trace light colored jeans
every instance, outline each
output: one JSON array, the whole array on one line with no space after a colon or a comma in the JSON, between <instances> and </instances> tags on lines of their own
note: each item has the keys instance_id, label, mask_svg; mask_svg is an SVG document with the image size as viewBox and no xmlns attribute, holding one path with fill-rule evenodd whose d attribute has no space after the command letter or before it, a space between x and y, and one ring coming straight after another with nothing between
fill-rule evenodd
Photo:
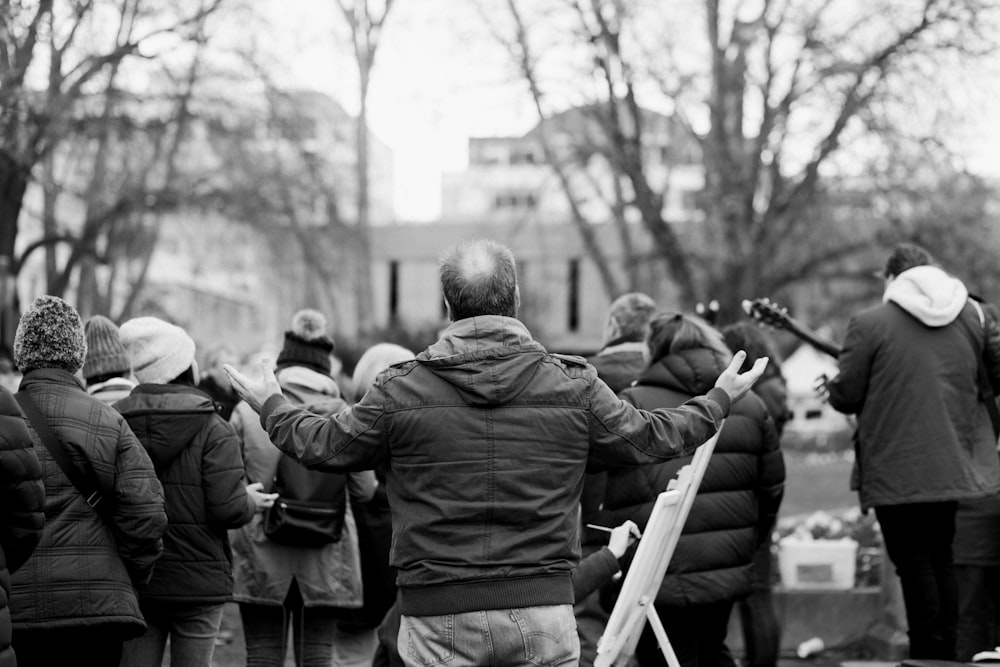
<instances>
[{"instance_id":1,"label":"light colored jeans","mask_svg":"<svg viewBox=\"0 0 1000 667\"><path fill-rule=\"evenodd\" d=\"M402 616L398 642L400 656L408 667L429 667L446 664L450 667L493 665L499 667L577 665L580 652L573 607L568 605L482 611L435 616Z\"/></svg>"},{"instance_id":2,"label":"light colored jeans","mask_svg":"<svg viewBox=\"0 0 1000 667\"><path fill-rule=\"evenodd\" d=\"M140 604L148 628L144 635L125 642L122 655L121 667L159 667L162 663L168 637L170 641L170 667L211 667L215 641L221 625L224 604Z\"/></svg>"}]
</instances>

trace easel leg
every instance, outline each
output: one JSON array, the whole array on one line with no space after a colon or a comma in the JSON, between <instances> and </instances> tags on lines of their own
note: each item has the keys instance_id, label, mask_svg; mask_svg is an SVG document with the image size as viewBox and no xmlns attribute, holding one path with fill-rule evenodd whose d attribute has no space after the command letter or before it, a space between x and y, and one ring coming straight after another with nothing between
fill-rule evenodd
<instances>
[{"instance_id":1,"label":"easel leg","mask_svg":"<svg viewBox=\"0 0 1000 667\"><path fill-rule=\"evenodd\" d=\"M669 667L680 667L679 662L673 650L664 628L655 609L654 605L650 604L647 608L647 618L657 640L659 646Z\"/></svg>"}]
</instances>

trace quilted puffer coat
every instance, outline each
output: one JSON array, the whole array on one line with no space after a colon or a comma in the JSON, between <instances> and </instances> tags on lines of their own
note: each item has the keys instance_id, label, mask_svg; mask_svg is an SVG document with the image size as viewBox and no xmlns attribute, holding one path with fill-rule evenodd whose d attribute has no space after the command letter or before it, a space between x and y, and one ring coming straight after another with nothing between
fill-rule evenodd
<instances>
[{"instance_id":1,"label":"quilted puffer coat","mask_svg":"<svg viewBox=\"0 0 1000 667\"><path fill-rule=\"evenodd\" d=\"M761 542L770 536L783 494L785 470L777 433L762 401L752 392L733 405L721 431L657 597L657 605L684 606L740 599L751 592L752 555ZM729 361L711 350L695 347L662 357L641 375L635 386L622 392L621 398L645 410L676 406L711 387ZM644 530L657 496L684 465L691 463L692 455L652 465L609 472L603 525L617 525L630 518Z\"/></svg>"},{"instance_id":2,"label":"quilted puffer coat","mask_svg":"<svg viewBox=\"0 0 1000 667\"><path fill-rule=\"evenodd\" d=\"M221 603L229 600L233 589L232 557L227 530L249 523L255 512L255 506L245 489L244 467L237 437L231 426L217 414L213 400L198 388L177 384L139 384L129 397L115 404L148 452L163 486L170 521L164 540L164 552L149 584L141 590L143 600L195 603Z\"/></svg>"},{"instance_id":3,"label":"quilted puffer coat","mask_svg":"<svg viewBox=\"0 0 1000 667\"><path fill-rule=\"evenodd\" d=\"M31 438L15 400L6 389L0 389L0 667L14 667L16 663L11 645L11 619L8 604L11 584L9 573L18 569L30 556L41 537L44 524L44 490L41 467L34 450Z\"/></svg>"},{"instance_id":4,"label":"quilted puffer coat","mask_svg":"<svg viewBox=\"0 0 1000 667\"><path fill-rule=\"evenodd\" d=\"M63 369L46 368L29 371L22 380L20 390L29 392L53 432L61 440L74 464L86 474L92 475L103 497L115 503L110 521L103 520L68 479L42 443L33 426L29 428L42 469L46 492L45 507L46 523L42 538L28 562L12 575L12 595L10 605L15 633L21 629L49 629L96 626L119 629L123 637L139 635L146 629L134 588L148 580L162 548L167 521L161 486L154 473L151 460L119 413L87 394L78 378Z\"/></svg>"}]
</instances>

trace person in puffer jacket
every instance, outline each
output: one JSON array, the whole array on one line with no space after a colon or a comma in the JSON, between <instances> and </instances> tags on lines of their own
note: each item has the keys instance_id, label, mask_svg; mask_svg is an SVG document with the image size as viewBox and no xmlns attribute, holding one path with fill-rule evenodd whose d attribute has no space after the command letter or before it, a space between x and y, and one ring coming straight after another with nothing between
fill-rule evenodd
<instances>
[{"instance_id":1,"label":"person in puffer jacket","mask_svg":"<svg viewBox=\"0 0 1000 667\"><path fill-rule=\"evenodd\" d=\"M725 643L730 614L735 603L752 592L754 554L762 543L769 541L783 494L785 469L777 432L762 400L753 391L734 404L722 428L654 604L681 667L733 667L734 661ZM725 368L731 354L720 333L699 318L678 313L659 313L651 319L647 336L650 364L633 386L618 394L625 401L644 410L676 407L709 389ZM691 455L654 465L609 471L602 522L610 526L632 518L644 531L656 499L682 467L691 463ZM636 658L645 666L667 664L648 624L636 648Z\"/></svg>"},{"instance_id":2,"label":"person in puffer jacket","mask_svg":"<svg viewBox=\"0 0 1000 667\"><path fill-rule=\"evenodd\" d=\"M968 293L967 286L935 264L929 252L914 244L900 244L889 254L882 275L885 285L881 303L852 316L838 361L839 373L826 383L830 405L845 414L857 414L857 490L863 511L874 507L888 555L899 575L907 618L910 658L955 661L959 603L953 549L960 505L996 496L1000 488L1000 462L997 455L997 441L979 378L982 373L995 394L1000 387L1000 334L996 323Z\"/></svg>"},{"instance_id":3,"label":"person in puffer jacket","mask_svg":"<svg viewBox=\"0 0 1000 667\"><path fill-rule=\"evenodd\" d=\"M45 492L42 480L42 470L34 450L32 440L16 401L6 388L0 387L0 667L17 667L15 651L11 644L12 627L8 601L11 589L10 574L22 566L33 552L43 533Z\"/></svg>"},{"instance_id":4,"label":"person in puffer jacket","mask_svg":"<svg viewBox=\"0 0 1000 667\"><path fill-rule=\"evenodd\" d=\"M171 646L171 664L175 667L209 667L224 608L233 591L232 557L227 531L250 522L256 512L272 504L274 495L261 493L262 483L246 484L240 446L232 427L218 414L210 396L198 389L194 342L183 329L155 317L137 317L122 324L118 335L128 354L138 385L129 396L113 405L128 422L153 461L156 473L163 485L169 521L164 541L164 552L148 584L139 588L140 607L149 627L143 635L124 644L122 667L160 666L168 638Z\"/></svg>"},{"instance_id":5,"label":"person in puffer jacket","mask_svg":"<svg viewBox=\"0 0 1000 667\"><path fill-rule=\"evenodd\" d=\"M449 666L482 665L577 664L579 653L571 572L580 559L578 508L587 465L643 465L689 453L715 435L732 402L747 393L767 364L761 360L746 375L737 373L745 355L738 353L713 388L673 410L641 411L619 400L583 358L549 354L516 318L520 300L512 251L493 241L467 241L446 252L441 261L441 284L452 323L438 341L412 359L384 370L357 404L329 418L313 414L284 398L269 362L262 363L258 380L226 367L239 393L259 414L272 442L307 467L335 471L366 470L385 464L393 528L391 563L396 569L401 617L399 652L408 665L432 664L449 655Z\"/></svg>"},{"instance_id":6,"label":"person in puffer jacket","mask_svg":"<svg viewBox=\"0 0 1000 667\"><path fill-rule=\"evenodd\" d=\"M57 296L41 296L26 309L19 322L14 343L15 362L23 374L19 391L29 394L75 467L93 480L101 496L99 513L63 473L33 426L29 425L35 451L44 471L46 524L41 541L27 562L13 574L10 604L13 626L13 641L21 667L80 664L118 667L124 640L142 633L146 628L134 589L148 580L164 545L162 537L167 524L162 488L147 454L119 413L86 393L78 374L84 364L86 345L82 320L76 310Z\"/></svg>"}]
</instances>

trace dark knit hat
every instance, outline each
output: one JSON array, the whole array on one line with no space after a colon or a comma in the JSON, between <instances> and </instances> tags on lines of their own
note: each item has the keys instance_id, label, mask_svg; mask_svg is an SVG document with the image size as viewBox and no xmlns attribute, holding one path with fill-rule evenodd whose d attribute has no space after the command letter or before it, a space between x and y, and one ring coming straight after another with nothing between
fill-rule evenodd
<instances>
[{"instance_id":1,"label":"dark knit hat","mask_svg":"<svg viewBox=\"0 0 1000 667\"><path fill-rule=\"evenodd\" d=\"M83 368L83 376L86 381L92 378L110 376L125 376L131 372L130 362L125 349L119 338L119 329L111 320L102 315L94 315L87 320L84 325L85 336L87 344L87 352Z\"/></svg>"},{"instance_id":2,"label":"dark knit hat","mask_svg":"<svg viewBox=\"0 0 1000 667\"><path fill-rule=\"evenodd\" d=\"M305 309L296 313L293 317L291 330L285 332L283 347L277 358L277 368L296 365L304 366L328 375L332 372L330 356L334 349L334 342L326 333L326 318L319 310Z\"/></svg>"},{"instance_id":3,"label":"dark knit hat","mask_svg":"<svg viewBox=\"0 0 1000 667\"><path fill-rule=\"evenodd\" d=\"M21 373L42 368L58 368L74 373L82 368L87 349L81 317L75 309L60 298L48 294L34 300L20 318L14 338L14 361Z\"/></svg>"}]
</instances>

